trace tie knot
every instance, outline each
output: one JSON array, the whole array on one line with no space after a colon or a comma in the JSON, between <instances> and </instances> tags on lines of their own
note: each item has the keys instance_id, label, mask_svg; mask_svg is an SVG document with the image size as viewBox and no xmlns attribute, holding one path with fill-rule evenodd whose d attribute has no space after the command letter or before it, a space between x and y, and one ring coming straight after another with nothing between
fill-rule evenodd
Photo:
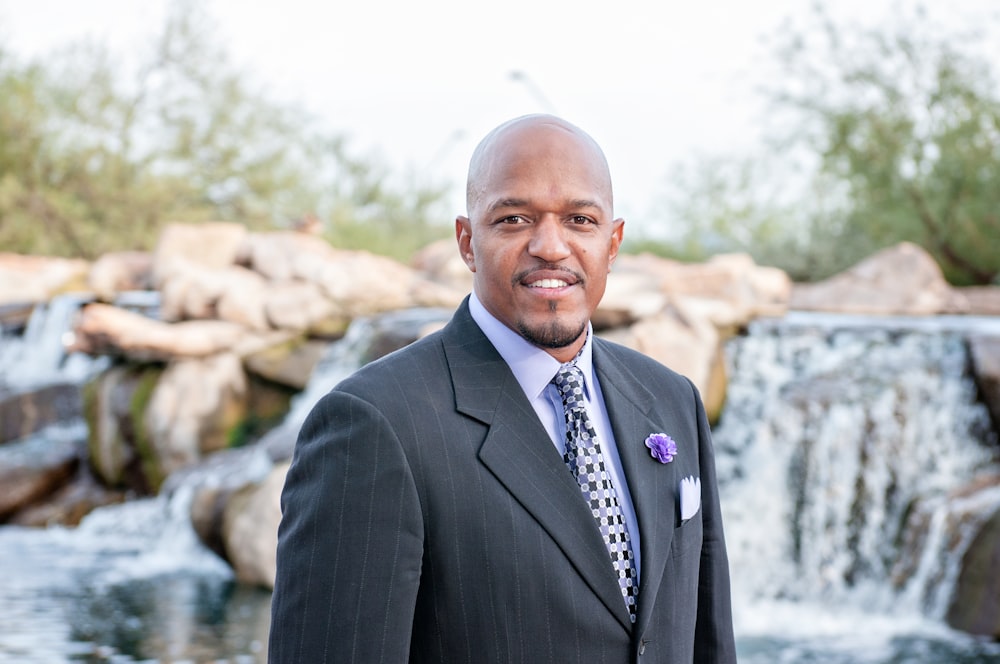
<instances>
[{"instance_id":1,"label":"tie knot","mask_svg":"<svg viewBox=\"0 0 1000 664\"><path fill-rule=\"evenodd\" d=\"M583 373L575 363L563 364L551 382L556 386L565 406L575 406L583 403L584 399L583 386Z\"/></svg>"}]
</instances>

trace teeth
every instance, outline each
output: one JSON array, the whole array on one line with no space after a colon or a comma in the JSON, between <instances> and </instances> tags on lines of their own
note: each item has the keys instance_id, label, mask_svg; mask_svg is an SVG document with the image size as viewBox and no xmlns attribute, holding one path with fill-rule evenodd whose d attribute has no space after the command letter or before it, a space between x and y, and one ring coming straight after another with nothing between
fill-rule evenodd
<instances>
[{"instance_id":1,"label":"teeth","mask_svg":"<svg viewBox=\"0 0 1000 664\"><path fill-rule=\"evenodd\" d=\"M553 279L544 279L532 283L530 286L534 288L559 288L567 286L569 284L563 280Z\"/></svg>"}]
</instances>

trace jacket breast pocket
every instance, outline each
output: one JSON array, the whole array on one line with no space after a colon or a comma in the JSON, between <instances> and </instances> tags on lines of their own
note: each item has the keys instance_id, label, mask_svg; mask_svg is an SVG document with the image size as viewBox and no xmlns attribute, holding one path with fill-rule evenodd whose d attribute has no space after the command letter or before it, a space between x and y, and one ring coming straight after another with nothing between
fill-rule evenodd
<instances>
[{"instance_id":1,"label":"jacket breast pocket","mask_svg":"<svg viewBox=\"0 0 1000 664\"><path fill-rule=\"evenodd\" d=\"M674 531L671 546L671 558L685 558L691 555L699 555L702 547L703 537L703 525L700 511L694 517L681 523Z\"/></svg>"}]
</instances>

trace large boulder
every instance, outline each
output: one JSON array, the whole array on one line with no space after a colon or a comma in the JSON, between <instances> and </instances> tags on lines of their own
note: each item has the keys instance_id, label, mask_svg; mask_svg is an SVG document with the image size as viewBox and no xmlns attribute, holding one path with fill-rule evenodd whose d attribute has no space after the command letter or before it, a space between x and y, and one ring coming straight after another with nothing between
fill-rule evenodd
<instances>
[{"instance_id":1,"label":"large boulder","mask_svg":"<svg viewBox=\"0 0 1000 664\"><path fill-rule=\"evenodd\" d=\"M247 414L247 380L240 359L235 353L224 352L202 358L172 361L167 367L157 382L145 411L143 422L147 432L158 471L150 480L156 488L168 474L194 463L209 453L228 447L235 430Z\"/></svg>"},{"instance_id":2,"label":"large boulder","mask_svg":"<svg viewBox=\"0 0 1000 664\"><path fill-rule=\"evenodd\" d=\"M77 290L85 290L90 264L86 260L52 257L24 255L0 252L0 304L32 302L44 302L59 293Z\"/></svg>"},{"instance_id":3,"label":"large boulder","mask_svg":"<svg viewBox=\"0 0 1000 664\"><path fill-rule=\"evenodd\" d=\"M447 286L464 293L471 292L473 283L473 274L460 256L456 240L449 238L430 243L414 254L409 265L430 280Z\"/></svg>"},{"instance_id":4,"label":"large boulder","mask_svg":"<svg viewBox=\"0 0 1000 664\"><path fill-rule=\"evenodd\" d=\"M942 313L989 316L1000 316L1000 286L971 286L953 288L950 300Z\"/></svg>"},{"instance_id":5,"label":"large boulder","mask_svg":"<svg viewBox=\"0 0 1000 664\"><path fill-rule=\"evenodd\" d=\"M148 290L152 288L152 280L153 258L150 252L124 251L104 254L91 265L88 277L88 287L102 301L113 301L121 292Z\"/></svg>"},{"instance_id":6,"label":"large boulder","mask_svg":"<svg viewBox=\"0 0 1000 664\"><path fill-rule=\"evenodd\" d=\"M0 443L23 438L51 424L65 421L78 416L82 413L82 404L78 387L68 383L57 383L26 391L11 393L0 389Z\"/></svg>"},{"instance_id":7,"label":"large boulder","mask_svg":"<svg viewBox=\"0 0 1000 664\"><path fill-rule=\"evenodd\" d=\"M335 250L323 239L310 234L292 231L278 231L266 233L252 233L247 237L239 259L241 263L273 282L281 282L305 279L308 271L334 259Z\"/></svg>"},{"instance_id":8,"label":"large boulder","mask_svg":"<svg viewBox=\"0 0 1000 664\"><path fill-rule=\"evenodd\" d=\"M281 518L280 495L289 465L284 463L276 466L262 482L249 485L233 493L225 504L222 521L222 541L226 559L230 562L239 581L273 589L276 569L277 530Z\"/></svg>"},{"instance_id":9,"label":"large boulder","mask_svg":"<svg viewBox=\"0 0 1000 664\"><path fill-rule=\"evenodd\" d=\"M88 425L88 458L91 470L105 486L127 489L140 494L152 493L155 487L148 477L157 477L159 470L151 449L148 433L143 425L143 416L155 387L163 371L162 366L157 364L112 366L85 387L86 418Z\"/></svg>"},{"instance_id":10,"label":"large boulder","mask_svg":"<svg viewBox=\"0 0 1000 664\"><path fill-rule=\"evenodd\" d=\"M319 285L323 293L352 317L369 315L411 306L410 292L416 276L414 270L390 258L363 251L336 251L332 260L323 263L315 273L310 275L310 280Z\"/></svg>"},{"instance_id":11,"label":"large boulder","mask_svg":"<svg viewBox=\"0 0 1000 664\"><path fill-rule=\"evenodd\" d=\"M221 269L234 265L244 253L249 231L242 224L226 222L209 222L198 224L188 224L176 223L167 225L160 234L153 255L153 266L152 275L154 287L160 288L165 280L178 273L183 273L193 265L208 269Z\"/></svg>"},{"instance_id":12,"label":"large boulder","mask_svg":"<svg viewBox=\"0 0 1000 664\"><path fill-rule=\"evenodd\" d=\"M270 329L264 306L264 293L267 282L262 276L246 268L234 265L217 268L204 267L191 263L183 270L172 273L161 281L161 293L160 316L164 321L172 322L196 319L215 319L237 323L250 329L265 330Z\"/></svg>"},{"instance_id":13,"label":"large boulder","mask_svg":"<svg viewBox=\"0 0 1000 664\"><path fill-rule=\"evenodd\" d=\"M185 322L169 324L107 304L93 303L83 307L78 315L67 352L81 352L93 355L108 355L129 358L138 361L163 361L177 357L201 357L231 349L245 336L245 329L240 325L230 322L211 320Z\"/></svg>"},{"instance_id":14,"label":"large boulder","mask_svg":"<svg viewBox=\"0 0 1000 664\"><path fill-rule=\"evenodd\" d=\"M80 455L78 442L71 437L37 435L15 442L0 445L0 523L12 515L45 498L70 481L79 463Z\"/></svg>"},{"instance_id":15,"label":"large boulder","mask_svg":"<svg viewBox=\"0 0 1000 664\"><path fill-rule=\"evenodd\" d=\"M300 391L305 388L313 370L330 346L330 342L303 338L296 338L285 343L274 345L251 354L244 358L244 363L248 371L268 380Z\"/></svg>"},{"instance_id":16,"label":"large boulder","mask_svg":"<svg viewBox=\"0 0 1000 664\"><path fill-rule=\"evenodd\" d=\"M980 394L980 398L987 407L994 424L994 429L1000 432L1000 336L973 335L969 339L969 344L972 372Z\"/></svg>"},{"instance_id":17,"label":"large boulder","mask_svg":"<svg viewBox=\"0 0 1000 664\"><path fill-rule=\"evenodd\" d=\"M958 579L947 614L947 621L952 627L969 633L1000 639L1000 550L1000 509L996 509L973 530L974 535L963 555ZM994 506L1000 501L1000 478L993 478L993 486L982 488L979 492L992 494ZM963 527L968 530L970 524L966 523Z\"/></svg>"},{"instance_id":18,"label":"large boulder","mask_svg":"<svg viewBox=\"0 0 1000 664\"><path fill-rule=\"evenodd\" d=\"M602 332L601 336L647 355L689 378L700 392L711 422L718 420L725 398L726 387L724 353L720 335L712 324L699 316L687 316L679 309L670 309L660 314L643 319L628 327Z\"/></svg>"},{"instance_id":19,"label":"large boulder","mask_svg":"<svg viewBox=\"0 0 1000 664\"><path fill-rule=\"evenodd\" d=\"M953 299L952 290L935 260L923 248L908 242L904 242L872 255L849 269L826 280L811 284L796 284L792 291L790 305L791 309L874 315L933 315L948 309Z\"/></svg>"},{"instance_id":20,"label":"large boulder","mask_svg":"<svg viewBox=\"0 0 1000 664\"><path fill-rule=\"evenodd\" d=\"M87 473L78 471L73 479L40 502L32 504L15 513L9 520L9 524L30 527L46 527L58 525L72 527L77 526L85 516L96 508L124 502L127 496L126 492L105 487Z\"/></svg>"},{"instance_id":21,"label":"large boulder","mask_svg":"<svg viewBox=\"0 0 1000 664\"><path fill-rule=\"evenodd\" d=\"M264 302L264 313L269 324L274 328L306 333L311 336L330 338L342 337L350 323L350 317L344 309L325 296L320 287L315 283L297 280L271 283L263 294Z\"/></svg>"},{"instance_id":22,"label":"large boulder","mask_svg":"<svg viewBox=\"0 0 1000 664\"><path fill-rule=\"evenodd\" d=\"M784 272L775 268L759 266L747 254L727 254L715 256L704 263L683 263L645 253L637 255L620 254L609 277L606 293L594 317L595 326L612 327L628 324L657 313L672 303L681 303L688 316L698 316L708 321L725 334L744 326L756 316L781 316L786 312L792 284Z\"/></svg>"}]
</instances>

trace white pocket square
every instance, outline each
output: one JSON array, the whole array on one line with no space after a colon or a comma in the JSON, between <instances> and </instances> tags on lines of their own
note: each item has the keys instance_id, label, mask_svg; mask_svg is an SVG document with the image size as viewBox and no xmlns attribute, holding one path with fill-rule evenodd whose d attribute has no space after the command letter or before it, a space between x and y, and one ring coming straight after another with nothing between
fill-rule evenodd
<instances>
[{"instance_id":1,"label":"white pocket square","mask_svg":"<svg viewBox=\"0 0 1000 664\"><path fill-rule=\"evenodd\" d=\"M701 489L700 478L689 476L681 480L680 487L680 508L681 520L685 521L691 518L697 513L700 508L701 500Z\"/></svg>"}]
</instances>

